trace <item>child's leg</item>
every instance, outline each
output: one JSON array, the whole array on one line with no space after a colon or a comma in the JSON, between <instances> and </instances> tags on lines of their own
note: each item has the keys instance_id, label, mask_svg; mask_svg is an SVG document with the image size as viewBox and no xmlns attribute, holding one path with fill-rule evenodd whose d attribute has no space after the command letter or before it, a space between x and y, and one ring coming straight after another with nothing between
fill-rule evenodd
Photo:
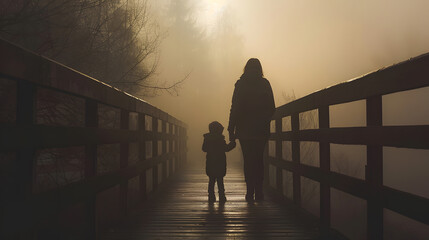
<instances>
[{"instance_id":1,"label":"child's leg","mask_svg":"<svg viewBox=\"0 0 429 240\"><path fill-rule=\"evenodd\" d=\"M214 187L216 179L215 177L209 177L208 191L209 195L214 195Z\"/></svg>"},{"instance_id":2,"label":"child's leg","mask_svg":"<svg viewBox=\"0 0 429 240\"><path fill-rule=\"evenodd\" d=\"M225 191L224 186L223 177L218 177L220 178L217 178L218 189L219 195L219 201L221 202L225 202L226 200Z\"/></svg>"},{"instance_id":3,"label":"child's leg","mask_svg":"<svg viewBox=\"0 0 429 240\"><path fill-rule=\"evenodd\" d=\"M214 191L214 187L216 179L217 178L211 177L209 177L208 192L208 198L209 202L215 202L216 200L215 194Z\"/></svg>"}]
</instances>

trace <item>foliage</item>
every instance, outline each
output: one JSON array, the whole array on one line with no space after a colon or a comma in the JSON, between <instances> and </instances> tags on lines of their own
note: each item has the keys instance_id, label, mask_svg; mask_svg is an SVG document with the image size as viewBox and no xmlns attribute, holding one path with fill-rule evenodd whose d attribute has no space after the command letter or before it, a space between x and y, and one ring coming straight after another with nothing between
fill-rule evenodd
<instances>
[{"instance_id":1,"label":"foliage","mask_svg":"<svg viewBox=\"0 0 429 240\"><path fill-rule=\"evenodd\" d=\"M82 72L128 92L146 95L153 89L161 90L177 87L177 84L170 86L164 86L148 79L155 73L158 63L158 56L157 52L161 39L158 26L149 14L147 1L129 0L8 0L0 2L0 37L18 44L39 54L46 56Z\"/></svg>"}]
</instances>

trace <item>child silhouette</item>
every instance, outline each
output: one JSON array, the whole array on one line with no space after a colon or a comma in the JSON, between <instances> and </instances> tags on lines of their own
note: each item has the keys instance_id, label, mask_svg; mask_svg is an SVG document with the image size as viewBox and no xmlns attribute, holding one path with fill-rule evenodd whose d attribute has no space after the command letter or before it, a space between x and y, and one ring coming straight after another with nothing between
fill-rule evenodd
<instances>
[{"instance_id":1,"label":"child silhouette","mask_svg":"<svg viewBox=\"0 0 429 240\"><path fill-rule=\"evenodd\" d=\"M202 150L207 153L206 158L206 173L209 177L208 192L208 198L209 202L215 202L216 198L214 192L214 185L217 181L219 198L219 202L225 202L226 200L223 178L226 174L226 156L225 152L231 151L236 145L235 140L226 145L225 137L222 133L224 128L219 122L215 121L209 124L209 133L204 134L204 141L202 146Z\"/></svg>"}]
</instances>

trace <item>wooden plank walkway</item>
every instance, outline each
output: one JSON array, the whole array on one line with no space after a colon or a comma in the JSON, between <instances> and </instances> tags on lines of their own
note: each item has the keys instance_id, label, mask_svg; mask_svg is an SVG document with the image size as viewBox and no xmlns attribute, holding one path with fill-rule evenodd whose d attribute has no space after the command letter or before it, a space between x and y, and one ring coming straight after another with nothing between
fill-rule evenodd
<instances>
[{"instance_id":1,"label":"wooden plank walkway","mask_svg":"<svg viewBox=\"0 0 429 240\"><path fill-rule=\"evenodd\" d=\"M274 239L318 239L319 233L317 222L302 213L291 205L282 205L268 198L262 203L248 203L244 200L245 186L241 167L236 165L230 166L224 182L228 201L224 204L215 203L210 205L207 200L207 184L208 180L202 165L192 163L193 167L188 167L181 175L177 176L158 194L134 212L118 226L109 230L101 239L110 240L127 239L131 240L144 239Z\"/></svg>"}]
</instances>

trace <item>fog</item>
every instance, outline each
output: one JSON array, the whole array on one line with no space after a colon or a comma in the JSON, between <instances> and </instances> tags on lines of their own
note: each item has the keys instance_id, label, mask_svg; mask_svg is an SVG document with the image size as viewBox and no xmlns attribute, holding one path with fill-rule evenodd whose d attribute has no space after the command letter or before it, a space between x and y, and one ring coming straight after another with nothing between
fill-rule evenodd
<instances>
[{"instance_id":1,"label":"fog","mask_svg":"<svg viewBox=\"0 0 429 240\"><path fill-rule=\"evenodd\" d=\"M228 0L151 0L149 4L160 25L161 32L165 37L161 45L158 73L155 77L170 83L181 79L190 72L189 76L182 85L178 96L165 94L148 99L151 103L171 113L189 124L190 149L191 159L204 157L196 145L212 120L219 120L226 128L234 82L239 78L247 58L256 57L261 60L266 78L271 82L276 100L277 107L284 103L283 93L292 94L301 97L320 89L354 78L369 72L407 59L429 51L429 17L426 12L429 7L429 1L287 1Z\"/></svg>"},{"instance_id":2,"label":"fog","mask_svg":"<svg viewBox=\"0 0 429 240\"><path fill-rule=\"evenodd\" d=\"M230 104L235 81L239 78L246 61L253 56L261 60L265 76L272 84L277 107L287 102L283 95L304 96L313 92L357 77L380 68L429 52L429 2L424 0L400 1L338 1L330 0L326 1L240 0L150 0L152 13L159 23L164 39L160 46L158 74L154 77L169 84L188 76L177 93L157 95L148 99L151 103L188 123L188 159L202 163L205 158L201 150L202 134L208 131L208 124L216 119L227 128ZM395 149L385 148L385 184L423 196L429 197L428 188L417 183L428 182L428 174L420 170L429 168L427 151L409 153L397 153ZM385 125L429 124L429 111L425 105L429 99L428 89L419 89L413 95L415 99L408 101L411 94L403 93L385 97L383 117ZM365 125L365 104L357 102L345 107L331 107L331 126L356 126ZM361 168L356 174L362 177L366 159L355 160L356 156L366 156L358 151L367 151L364 146L344 148L335 145L331 147L333 153L348 157L350 166ZM227 155L229 160L240 160L240 151L235 150ZM386 212L386 223L392 224L392 213ZM411 225L415 228L428 232L427 226ZM414 159L408 165L402 161L411 155ZM366 229L354 229L362 234ZM349 234L356 234L351 230L344 229ZM365 207L363 203L357 202L361 207ZM416 107L411 113L410 106ZM416 163L421 165L412 169ZM386 236L393 236L388 231Z\"/></svg>"}]
</instances>

